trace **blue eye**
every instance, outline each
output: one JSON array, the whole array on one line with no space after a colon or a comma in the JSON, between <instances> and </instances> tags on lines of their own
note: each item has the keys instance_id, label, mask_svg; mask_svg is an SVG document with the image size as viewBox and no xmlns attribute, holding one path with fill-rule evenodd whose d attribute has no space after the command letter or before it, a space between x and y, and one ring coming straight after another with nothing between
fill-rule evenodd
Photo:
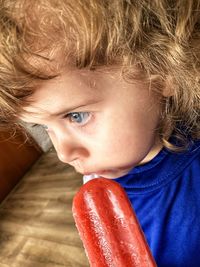
<instances>
[{"instance_id":1,"label":"blue eye","mask_svg":"<svg viewBox=\"0 0 200 267\"><path fill-rule=\"evenodd\" d=\"M88 120L89 116L90 118L90 113L88 112L75 112L67 114L68 119L69 118L71 122L79 124L85 124Z\"/></svg>"}]
</instances>

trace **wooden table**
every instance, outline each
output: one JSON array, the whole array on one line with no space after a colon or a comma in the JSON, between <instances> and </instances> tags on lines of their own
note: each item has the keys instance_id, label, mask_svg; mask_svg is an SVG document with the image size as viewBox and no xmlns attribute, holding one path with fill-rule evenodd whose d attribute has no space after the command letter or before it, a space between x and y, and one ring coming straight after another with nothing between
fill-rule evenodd
<instances>
[{"instance_id":1,"label":"wooden table","mask_svg":"<svg viewBox=\"0 0 200 267\"><path fill-rule=\"evenodd\" d=\"M82 177L74 172L72 168L58 161L55 151L52 150L42 156L27 174L23 178L14 190L0 206L0 267L88 267L89 264L77 231L75 227L71 211L72 199L75 193L82 184Z\"/></svg>"}]
</instances>

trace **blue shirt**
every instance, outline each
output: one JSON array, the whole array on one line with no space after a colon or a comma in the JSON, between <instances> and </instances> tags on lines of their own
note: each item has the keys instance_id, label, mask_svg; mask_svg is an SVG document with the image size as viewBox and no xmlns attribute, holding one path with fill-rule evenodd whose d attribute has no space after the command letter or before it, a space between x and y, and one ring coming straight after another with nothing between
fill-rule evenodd
<instances>
[{"instance_id":1,"label":"blue shirt","mask_svg":"<svg viewBox=\"0 0 200 267\"><path fill-rule=\"evenodd\" d=\"M127 193L143 230L145 234L146 238L156 262L159 267L200 267L200 142L196 142L191 145L188 150L181 153L174 153L164 149L152 160L148 163L134 168L127 175L113 180L121 184Z\"/></svg>"}]
</instances>

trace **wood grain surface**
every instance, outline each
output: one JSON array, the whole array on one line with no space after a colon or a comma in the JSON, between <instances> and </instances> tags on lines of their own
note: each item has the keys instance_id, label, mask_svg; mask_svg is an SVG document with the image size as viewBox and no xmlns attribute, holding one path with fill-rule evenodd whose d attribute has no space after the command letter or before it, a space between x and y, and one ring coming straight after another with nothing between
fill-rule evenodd
<instances>
[{"instance_id":1,"label":"wood grain surface","mask_svg":"<svg viewBox=\"0 0 200 267\"><path fill-rule=\"evenodd\" d=\"M82 184L82 177L78 174L72 168L58 160L55 151L52 149L41 157L26 175L22 179L4 201L0 204L0 267L88 267L89 264L73 220L71 209L73 196L78 189Z\"/></svg>"}]
</instances>

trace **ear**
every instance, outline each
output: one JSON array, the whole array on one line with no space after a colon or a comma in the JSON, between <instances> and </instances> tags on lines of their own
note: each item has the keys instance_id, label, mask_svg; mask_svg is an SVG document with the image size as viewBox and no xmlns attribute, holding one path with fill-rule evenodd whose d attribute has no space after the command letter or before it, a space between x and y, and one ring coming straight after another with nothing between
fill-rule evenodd
<instances>
[{"instance_id":1,"label":"ear","mask_svg":"<svg viewBox=\"0 0 200 267\"><path fill-rule=\"evenodd\" d=\"M165 98L174 95L175 82L174 84L173 79L173 78L169 76L166 76L166 79L160 77L162 76L158 75L151 75L149 81L150 79L151 86L158 92L160 96L165 97Z\"/></svg>"},{"instance_id":2,"label":"ear","mask_svg":"<svg viewBox=\"0 0 200 267\"><path fill-rule=\"evenodd\" d=\"M174 84L172 77L167 77L163 87L162 95L165 97L169 97L174 95L175 82Z\"/></svg>"}]
</instances>

